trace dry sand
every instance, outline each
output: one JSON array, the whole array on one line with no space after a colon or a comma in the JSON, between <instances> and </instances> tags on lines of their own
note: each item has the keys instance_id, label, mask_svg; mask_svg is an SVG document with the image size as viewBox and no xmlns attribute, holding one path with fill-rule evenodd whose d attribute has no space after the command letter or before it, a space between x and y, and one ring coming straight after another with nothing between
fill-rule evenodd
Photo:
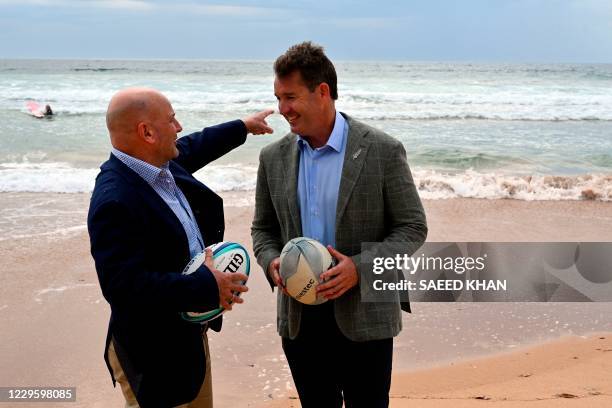
<instances>
[{"instance_id":1,"label":"dry sand","mask_svg":"<svg viewBox=\"0 0 612 408\"><path fill-rule=\"evenodd\" d=\"M412 315L404 314L404 332L395 341L393 400L397 406L471 406L475 404L498 404L505 407L524 406L611 406L609 375L611 371L610 334L604 340L575 338L524 353L506 354L529 344L536 344L566 336L597 332L612 332L612 305L607 303L555 304L423 304L416 304ZM77 402L66 405L72 407L102 407L123 406L119 389L113 389L102 359L102 354L109 309L99 290L84 225L89 196L85 194L54 194L0 193L0 200L0 317L0 386L77 386ZM251 289L244 305L226 315L223 332L211 336L215 401L217 408L254 406L282 401L280 406L298 406L296 400L286 399L295 393L275 328L275 299L260 271L255 269L249 283ZM429 240L437 241L612 241L612 203L592 202L531 202L504 200L467 200L425 201L430 228ZM252 194L226 194L226 239L250 244L249 228L252 216ZM534 400L533 404L500 401L504 398ZM581 398L556 398L557 393L574 394ZM37 403L33 407L62 405ZM492 356L482 360L471 360L482 355ZM427 367L444 366L432 372ZM473 400L477 395L491 400Z\"/></svg>"}]
</instances>

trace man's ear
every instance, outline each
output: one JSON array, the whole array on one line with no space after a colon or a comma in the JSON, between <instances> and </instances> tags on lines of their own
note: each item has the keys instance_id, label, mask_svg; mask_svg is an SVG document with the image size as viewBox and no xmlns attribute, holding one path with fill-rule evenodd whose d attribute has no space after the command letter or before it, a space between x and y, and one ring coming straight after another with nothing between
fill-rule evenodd
<instances>
[{"instance_id":1,"label":"man's ear","mask_svg":"<svg viewBox=\"0 0 612 408\"><path fill-rule=\"evenodd\" d=\"M155 143L155 135L151 127L147 123L143 122L139 122L137 126L137 132L140 139L146 143L151 144Z\"/></svg>"},{"instance_id":2,"label":"man's ear","mask_svg":"<svg viewBox=\"0 0 612 408\"><path fill-rule=\"evenodd\" d=\"M321 97L330 96L330 88L328 84L324 82L322 82L318 87L318 92Z\"/></svg>"}]
</instances>

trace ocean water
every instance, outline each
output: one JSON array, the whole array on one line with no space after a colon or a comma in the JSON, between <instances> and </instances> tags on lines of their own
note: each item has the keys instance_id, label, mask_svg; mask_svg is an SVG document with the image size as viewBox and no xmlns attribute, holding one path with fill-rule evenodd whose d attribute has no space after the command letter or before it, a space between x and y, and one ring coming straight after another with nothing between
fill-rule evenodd
<instances>
[{"instance_id":1,"label":"ocean water","mask_svg":"<svg viewBox=\"0 0 612 408\"><path fill-rule=\"evenodd\" d=\"M572 200L589 199L612 201L612 65L544 65L388 62L338 62L339 90L338 109L385 131L400 140L405 146L416 183L423 198L440 199L457 197L510 198L525 200ZM0 60L0 192L90 192L99 166L108 156L110 145L104 122L105 109L113 93L126 86L145 86L157 88L169 97L186 134L206 126L241 117L261 109L274 106L272 61L170 61L50 60ZM197 177L218 191L252 190L255 186L259 149L288 132L288 126L280 115L274 114L269 121L275 131L274 136L250 136L245 145L197 173ZM27 101L51 104L56 114L53 118L36 119L26 113Z\"/></svg>"}]
</instances>

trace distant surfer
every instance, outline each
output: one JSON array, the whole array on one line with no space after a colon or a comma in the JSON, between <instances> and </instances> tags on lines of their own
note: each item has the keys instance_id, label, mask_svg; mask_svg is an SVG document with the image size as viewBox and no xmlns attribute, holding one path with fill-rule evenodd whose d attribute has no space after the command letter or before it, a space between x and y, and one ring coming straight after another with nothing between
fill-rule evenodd
<instances>
[{"instance_id":1,"label":"distant surfer","mask_svg":"<svg viewBox=\"0 0 612 408\"><path fill-rule=\"evenodd\" d=\"M28 101L26 104L27 109L29 114L37 118L50 117L54 115L54 112L49 104L45 105L44 109L37 103L33 101Z\"/></svg>"}]
</instances>

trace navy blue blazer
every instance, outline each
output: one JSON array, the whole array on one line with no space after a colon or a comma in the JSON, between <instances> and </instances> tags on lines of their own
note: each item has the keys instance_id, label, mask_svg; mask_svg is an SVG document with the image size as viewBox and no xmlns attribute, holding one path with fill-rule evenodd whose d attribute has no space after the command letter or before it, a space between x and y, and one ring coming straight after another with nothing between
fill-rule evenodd
<instances>
[{"instance_id":1,"label":"navy blue blazer","mask_svg":"<svg viewBox=\"0 0 612 408\"><path fill-rule=\"evenodd\" d=\"M203 382L205 371L205 358L200 325L187 322L180 317L179 312L210 310L219 306L218 286L210 270L203 265L191 275L185 276L181 272L190 259L187 237L181 224L172 211L146 181L111 154L97 177L89 209L88 222L92 253L103 295L112 308L105 351L105 358L109 367L107 356L109 342L113 337L117 356L141 407L169 407L187 403L196 397ZM192 173L245 142L247 131L243 121L238 120L207 128L177 140L179 156L171 162L169 169L191 206L206 246L223 240L224 226L223 202L219 196L193 177ZM221 320L217 318L210 327L220 331Z\"/></svg>"}]
</instances>

